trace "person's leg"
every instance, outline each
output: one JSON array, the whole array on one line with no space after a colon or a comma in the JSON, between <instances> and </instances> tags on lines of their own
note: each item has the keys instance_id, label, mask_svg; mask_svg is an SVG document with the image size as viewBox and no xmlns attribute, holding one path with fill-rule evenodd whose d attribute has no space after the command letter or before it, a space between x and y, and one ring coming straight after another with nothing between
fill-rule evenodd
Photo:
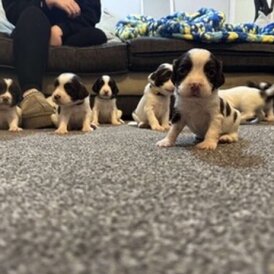
<instances>
[{"instance_id":1,"label":"person's leg","mask_svg":"<svg viewBox=\"0 0 274 274\"><path fill-rule=\"evenodd\" d=\"M51 26L43 11L36 7L29 7L21 14L17 22L15 30L13 34L13 45L14 63L19 83L22 90L24 99L21 105L23 118L23 126L27 128L37 128L46 127L51 125L50 115L54 112L41 92L43 76L47 66L48 60L49 43Z\"/></svg>"},{"instance_id":2,"label":"person's leg","mask_svg":"<svg viewBox=\"0 0 274 274\"><path fill-rule=\"evenodd\" d=\"M105 43L107 40L105 33L101 30L97 28L93 27L88 27L90 28L84 28L80 31L79 32L68 37L63 41L64 45L72 46L77 47L84 47L88 46L99 45Z\"/></svg>"}]
</instances>

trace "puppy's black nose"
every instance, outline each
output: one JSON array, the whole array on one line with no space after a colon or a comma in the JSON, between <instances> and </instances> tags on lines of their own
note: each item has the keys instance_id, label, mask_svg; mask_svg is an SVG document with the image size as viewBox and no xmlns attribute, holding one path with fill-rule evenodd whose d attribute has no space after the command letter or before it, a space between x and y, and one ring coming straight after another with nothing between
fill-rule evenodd
<instances>
[{"instance_id":1,"label":"puppy's black nose","mask_svg":"<svg viewBox=\"0 0 274 274\"><path fill-rule=\"evenodd\" d=\"M54 99L57 100L58 100L62 97L59 95L54 95Z\"/></svg>"},{"instance_id":2,"label":"puppy's black nose","mask_svg":"<svg viewBox=\"0 0 274 274\"><path fill-rule=\"evenodd\" d=\"M198 83L191 83L190 86L190 88L192 95L197 96L200 94L200 84Z\"/></svg>"},{"instance_id":3,"label":"puppy's black nose","mask_svg":"<svg viewBox=\"0 0 274 274\"><path fill-rule=\"evenodd\" d=\"M9 98L7 97L2 97L2 101L5 103L7 103L9 100Z\"/></svg>"}]
</instances>

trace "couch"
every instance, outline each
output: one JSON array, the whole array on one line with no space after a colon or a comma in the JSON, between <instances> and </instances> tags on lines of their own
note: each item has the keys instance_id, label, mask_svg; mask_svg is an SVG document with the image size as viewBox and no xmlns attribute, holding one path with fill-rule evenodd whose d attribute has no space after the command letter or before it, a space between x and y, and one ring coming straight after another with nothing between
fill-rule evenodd
<instances>
[{"instance_id":1,"label":"couch","mask_svg":"<svg viewBox=\"0 0 274 274\"><path fill-rule=\"evenodd\" d=\"M207 44L175 39L152 37L147 37L143 38L137 38L127 42L115 41L110 41L102 45L82 48L77 48L64 46L50 48L48 68L44 78L43 89L46 95L50 95L53 90L53 80L59 73L68 71L76 73L80 76L90 91L93 83L98 76L102 74L111 74L117 82L120 90L118 100L118 105L123 111L125 117L129 117L136 106L147 82L147 76L152 71L161 63L166 62L171 62L184 52L194 47L199 47L209 49L218 57L223 61L224 69L226 80L224 87L229 87L237 85L245 84L247 80L260 81L269 81L274 83L274 44L246 43L214 44ZM0 33L0 77L10 77L15 78L15 74L13 65L12 46L12 41L6 34Z\"/></svg>"}]
</instances>

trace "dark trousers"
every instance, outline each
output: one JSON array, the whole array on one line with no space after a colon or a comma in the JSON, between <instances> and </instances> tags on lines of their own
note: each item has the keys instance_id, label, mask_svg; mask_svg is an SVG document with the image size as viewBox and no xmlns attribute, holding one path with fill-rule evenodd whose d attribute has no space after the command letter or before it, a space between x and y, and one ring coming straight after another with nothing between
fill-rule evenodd
<instances>
[{"instance_id":1,"label":"dark trousers","mask_svg":"<svg viewBox=\"0 0 274 274\"><path fill-rule=\"evenodd\" d=\"M42 10L36 7L30 7L25 9L18 19L15 30L13 33L13 47L14 63L16 70L18 81L23 92L31 88L35 88L41 91L42 89L42 80L48 64L49 45L51 30L51 25L49 20ZM63 42L64 45L70 46L81 47L101 44L107 41L104 32L99 29L93 27L84 28L77 33L67 37Z\"/></svg>"}]
</instances>

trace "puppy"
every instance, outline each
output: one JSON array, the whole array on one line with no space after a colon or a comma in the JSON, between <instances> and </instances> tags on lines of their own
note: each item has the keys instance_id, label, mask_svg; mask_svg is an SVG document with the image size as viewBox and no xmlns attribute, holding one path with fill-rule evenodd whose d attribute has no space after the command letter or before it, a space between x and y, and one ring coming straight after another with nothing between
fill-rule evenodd
<instances>
[{"instance_id":1,"label":"puppy","mask_svg":"<svg viewBox=\"0 0 274 274\"><path fill-rule=\"evenodd\" d=\"M264 111L265 117L264 115L264 120L268 122L273 122L274 120L274 84L272 84L268 82L260 82L259 84L249 81L247 85L250 87L253 87L261 90L261 96L264 98L265 102Z\"/></svg>"},{"instance_id":2,"label":"puppy","mask_svg":"<svg viewBox=\"0 0 274 274\"><path fill-rule=\"evenodd\" d=\"M23 129L19 127L19 124L21 124L22 113L21 109L17 106L21 100L22 98L20 89L18 85L11 79L0 79L0 129L7 129L10 131L15 132L20 131Z\"/></svg>"},{"instance_id":3,"label":"puppy","mask_svg":"<svg viewBox=\"0 0 274 274\"><path fill-rule=\"evenodd\" d=\"M198 149L215 150L219 141L231 143L238 141L238 130L240 122L240 115L239 111L230 106L230 104L218 96L218 88L224 83L224 79L221 62L214 57L212 53L204 49L192 49L174 61L172 80L175 86L175 111L172 120L172 125L166 137L156 144L161 147L169 147L174 145L177 137L184 127L188 126L192 132L196 134L198 138L204 140L197 145Z\"/></svg>"},{"instance_id":4,"label":"puppy","mask_svg":"<svg viewBox=\"0 0 274 274\"><path fill-rule=\"evenodd\" d=\"M95 96L93 109L92 110L92 123L95 125L110 123L113 125L119 125L124 123L122 119L121 120L122 115L122 111L118 109L116 104L116 100L119 90L116 83L113 78L107 75L103 75L96 80L91 89L98 95Z\"/></svg>"},{"instance_id":5,"label":"puppy","mask_svg":"<svg viewBox=\"0 0 274 274\"><path fill-rule=\"evenodd\" d=\"M172 94L174 90L174 86L171 80L172 68L171 64L164 63L159 66L155 71L148 76L148 83L144 90L144 94L138 104L136 109L132 114L133 119L135 120L140 128L145 127L149 127L153 130L162 131L168 130L170 127L169 123L170 109L170 99Z\"/></svg>"},{"instance_id":6,"label":"puppy","mask_svg":"<svg viewBox=\"0 0 274 274\"><path fill-rule=\"evenodd\" d=\"M219 90L219 96L228 101L230 105L239 110L241 114L241 123L245 123L250 120L257 118L259 122L263 120L270 121L274 121L273 109L274 87L271 90L270 85L266 85L256 86L255 84L252 86L240 86L228 89Z\"/></svg>"},{"instance_id":7,"label":"puppy","mask_svg":"<svg viewBox=\"0 0 274 274\"><path fill-rule=\"evenodd\" d=\"M78 76L72 73L63 73L58 76L54 83L55 89L52 94L52 96L48 98L48 101L54 103L58 105L58 109L57 113L51 116L53 122L57 128L56 133L59 134L64 134L68 133L68 129L70 130L74 129L76 130L80 129L84 132L90 132L94 130L91 126L91 111L89 97L89 93L83 84Z\"/></svg>"}]
</instances>

